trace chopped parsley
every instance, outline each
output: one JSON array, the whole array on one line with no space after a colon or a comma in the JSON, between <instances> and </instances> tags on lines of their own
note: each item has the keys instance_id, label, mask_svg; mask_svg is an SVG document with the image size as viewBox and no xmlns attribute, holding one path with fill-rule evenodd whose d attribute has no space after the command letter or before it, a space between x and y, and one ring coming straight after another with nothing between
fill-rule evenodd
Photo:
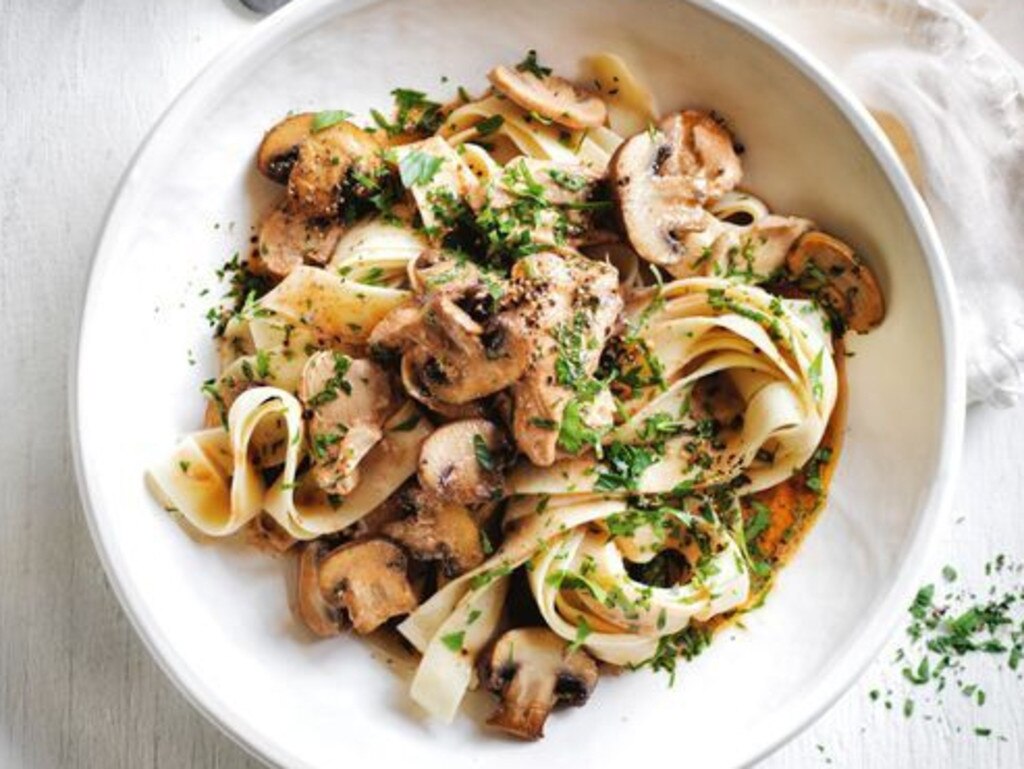
<instances>
[{"instance_id":1,"label":"chopped parsley","mask_svg":"<svg viewBox=\"0 0 1024 769\"><path fill-rule=\"evenodd\" d=\"M756 500L751 502L754 514L750 521L745 525L745 537L748 547L755 543L762 533L767 530L770 525L771 517L771 510L764 504Z\"/></svg>"},{"instance_id":2,"label":"chopped parsley","mask_svg":"<svg viewBox=\"0 0 1024 769\"><path fill-rule=\"evenodd\" d=\"M481 121L475 125L476 132L481 137L490 135L499 130L505 121L504 117L499 114L495 114Z\"/></svg>"},{"instance_id":3,"label":"chopped parsley","mask_svg":"<svg viewBox=\"0 0 1024 769\"><path fill-rule=\"evenodd\" d=\"M348 356L338 352L333 352L333 374L326 382L323 389L308 400L307 404L310 408L315 408L335 400L339 397L339 392L343 392L347 395L351 395L352 387L346 376L351 365L352 361Z\"/></svg>"},{"instance_id":4,"label":"chopped parsley","mask_svg":"<svg viewBox=\"0 0 1024 769\"><path fill-rule=\"evenodd\" d=\"M559 433L557 442L560 447L570 454L578 454L586 448L592 446L596 449L600 447L601 434L592 428L584 421L581 411L583 407L580 401L574 398L568 402L564 410L561 423L558 427Z\"/></svg>"},{"instance_id":5,"label":"chopped parsley","mask_svg":"<svg viewBox=\"0 0 1024 769\"><path fill-rule=\"evenodd\" d=\"M701 653L711 644L711 630L693 624L675 634L660 637L654 656L631 668L649 667L656 672L665 672L669 674L669 686L674 685L679 656L690 661Z\"/></svg>"},{"instance_id":6,"label":"chopped parsley","mask_svg":"<svg viewBox=\"0 0 1024 769\"><path fill-rule=\"evenodd\" d=\"M256 364L255 371L256 375L262 382L272 377L270 366L270 353L264 350L258 350L256 354Z\"/></svg>"},{"instance_id":7,"label":"chopped parsley","mask_svg":"<svg viewBox=\"0 0 1024 769\"><path fill-rule=\"evenodd\" d=\"M327 110L318 112L314 115L310 125L310 129L312 133L317 133L346 120L353 114L343 110Z\"/></svg>"},{"instance_id":8,"label":"chopped parsley","mask_svg":"<svg viewBox=\"0 0 1024 769\"><path fill-rule=\"evenodd\" d=\"M825 349L821 347L808 369L808 377L811 383L813 396L816 401L821 401L824 393L824 389L821 376L822 372L823 357Z\"/></svg>"},{"instance_id":9,"label":"chopped parsley","mask_svg":"<svg viewBox=\"0 0 1024 769\"><path fill-rule=\"evenodd\" d=\"M550 178L560 187L569 191L576 192L581 191L587 186L588 182L587 178L581 175L575 174L559 169L550 169L547 173Z\"/></svg>"},{"instance_id":10,"label":"chopped parsley","mask_svg":"<svg viewBox=\"0 0 1024 769\"><path fill-rule=\"evenodd\" d=\"M528 72L541 79L551 74L552 68L541 66L537 57L537 51L534 49L529 49L524 59L516 65L515 70L522 72Z\"/></svg>"},{"instance_id":11,"label":"chopped parsley","mask_svg":"<svg viewBox=\"0 0 1024 769\"><path fill-rule=\"evenodd\" d=\"M462 652L465 634L465 631L456 631L440 637L442 644L452 652Z\"/></svg>"},{"instance_id":12,"label":"chopped parsley","mask_svg":"<svg viewBox=\"0 0 1024 769\"><path fill-rule=\"evenodd\" d=\"M390 122L377 110L370 110L371 116L379 128L384 130L389 136L396 136L406 132L432 134L436 132L443 122L444 116L441 104L427 98L425 93L412 89L398 88L391 92L395 107L395 122Z\"/></svg>"},{"instance_id":13,"label":"chopped parsley","mask_svg":"<svg viewBox=\"0 0 1024 769\"><path fill-rule=\"evenodd\" d=\"M592 630L584 617L580 617L579 622L577 625L574 639L568 647L569 654L580 649L591 634Z\"/></svg>"},{"instance_id":14,"label":"chopped parsley","mask_svg":"<svg viewBox=\"0 0 1024 769\"><path fill-rule=\"evenodd\" d=\"M412 430L420 423L420 416L418 413L414 413L408 418L392 428L391 431L396 432L407 432Z\"/></svg>"},{"instance_id":15,"label":"chopped parsley","mask_svg":"<svg viewBox=\"0 0 1024 769\"><path fill-rule=\"evenodd\" d=\"M657 462L659 458L653 449L646 447L626 444L619 441L615 441L605 449L604 465L600 470L594 486L594 490L609 491L620 489L637 490L639 482L646 469Z\"/></svg>"},{"instance_id":16,"label":"chopped parsley","mask_svg":"<svg viewBox=\"0 0 1024 769\"><path fill-rule=\"evenodd\" d=\"M476 433L473 437L473 444L474 452L477 462L483 469L489 472L495 471L497 464L495 458L483 436Z\"/></svg>"},{"instance_id":17,"label":"chopped parsley","mask_svg":"<svg viewBox=\"0 0 1024 769\"><path fill-rule=\"evenodd\" d=\"M324 432L312 435L310 445L312 453L315 459L322 461L328 458L330 447L340 443L343 439L344 435L340 432Z\"/></svg>"},{"instance_id":18,"label":"chopped parsley","mask_svg":"<svg viewBox=\"0 0 1024 769\"><path fill-rule=\"evenodd\" d=\"M482 572L473 576L470 580L470 588L473 590L478 590L488 585L494 580L511 574L513 569L510 565L505 564Z\"/></svg>"},{"instance_id":19,"label":"chopped parsley","mask_svg":"<svg viewBox=\"0 0 1024 769\"><path fill-rule=\"evenodd\" d=\"M408 188L415 186L424 186L430 183L443 164L443 158L427 154L417 149L403 156L399 163L400 177L403 185Z\"/></svg>"}]
</instances>

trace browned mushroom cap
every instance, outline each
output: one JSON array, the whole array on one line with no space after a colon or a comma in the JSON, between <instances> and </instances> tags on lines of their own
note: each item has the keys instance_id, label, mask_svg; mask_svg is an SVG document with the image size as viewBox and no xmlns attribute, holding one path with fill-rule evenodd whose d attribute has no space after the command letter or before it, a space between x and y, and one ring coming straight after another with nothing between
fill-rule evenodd
<instances>
[{"instance_id":1,"label":"browned mushroom cap","mask_svg":"<svg viewBox=\"0 0 1024 769\"><path fill-rule=\"evenodd\" d=\"M485 556L481 542L480 531L474 516L466 507L415 490L403 496L409 514L406 518L387 524L384 529L384 533L407 548L415 559L425 561L440 561L444 575L449 578L455 577L473 568L483 562Z\"/></svg>"},{"instance_id":2,"label":"browned mushroom cap","mask_svg":"<svg viewBox=\"0 0 1024 769\"><path fill-rule=\"evenodd\" d=\"M787 268L802 288L812 293L838 316L848 328L863 334L880 324L885 314L884 299L876 277L867 265L858 258L850 247L841 241L822 232L810 232L803 237L787 258Z\"/></svg>"},{"instance_id":3,"label":"browned mushroom cap","mask_svg":"<svg viewBox=\"0 0 1024 769\"><path fill-rule=\"evenodd\" d=\"M546 628L533 627L509 630L498 640L486 661L486 681L488 688L501 695L501 705L489 718L487 723L520 738L533 740L542 737L544 724L554 705L559 702L575 706L585 705L597 682L599 673L595 660L583 650L572 650L567 642Z\"/></svg>"},{"instance_id":4,"label":"browned mushroom cap","mask_svg":"<svg viewBox=\"0 0 1024 769\"><path fill-rule=\"evenodd\" d=\"M423 488L445 502L460 504L471 504L498 498L504 493L504 481L501 471L507 449L504 435L498 427L485 419L468 419L447 424L432 433L421 448L418 476Z\"/></svg>"},{"instance_id":5,"label":"browned mushroom cap","mask_svg":"<svg viewBox=\"0 0 1024 769\"><path fill-rule=\"evenodd\" d=\"M701 230L705 221L704 203L734 188L741 178L741 167L728 132L706 112L686 111L662 120L657 129L638 133L620 146L610 162L609 173L621 223L634 249L647 260L660 265L673 265L688 256L684 241L686 233Z\"/></svg>"},{"instance_id":6,"label":"browned mushroom cap","mask_svg":"<svg viewBox=\"0 0 1024 769\"><path fill-rule=\"evenodd\" d=\"M298 154L300 144L310 135L315 113L302 113L286 117L266 132L257 152L257 167L260 172L273 181L283 184L287 181Z\"/></svg>"},{"instance_id":7,"label":"browned mushroom cap","mask_svg":"<svg viewBox=\"0 0 1024 769\"><path fill-rule=\"evenodd\" d=\"M302 142L288 179L288 192L295 209L310 217L330 218L338 215L343 202L344 185L349 172L354 169L364 174L374 174L382 162L378 154L381 147L372 135L350 123L342 121L320 131L312 133Z\"/></svg>"},{"instance_id":8,"label":"browned mushroom cap","mask_svg":"<svg viewBox=\"0 0 1024 769\"><path fill-rule=\"evenodd\" d=\"M560 77L550 74L540 77L532 71L500 65L492 70L487 76L495 88L525 110L531 111L542 117L570 128L578 129L602 126L607 118L607 108L603 101L596 95Z\"/></svg>"},{"instance_id":9,"label":"browned mushroom cap","mask_svg":"<svg viewBox=\"0 0 1024 769\"><path fill-rule=\"evenodd\" d=\"M310 411L309 426L310 450L314 464L311 472L315 481L327 494L348 494L358 483L358 463L382 437L383 423L398 408L399 400L390 383L387 373L377 364L365 359L353 359L338 352L322 351L310 357L304 368L298 394L305 408Z\"/></svg>"},{"instance_id":10,"label":"browned mushroom cap","mask_svg":"<svg viewBox=\"0 0 1024 769\"><path fill-rule=\"evenodd\" d=\"M372 539L345 544L330 551L322 542L316 541L306 544L300 557L298 587L298 605L300 616L313 632L322 636L335 635L345 627L346 615L356 632L363 634L370 633L391 618L409 613L418 603L407 576L407 557L399 546L384 539Z\"/></svg>"},{"instance_id":11,"label":"browned mushroom cap","mask_svg":"<svg viewBox=\"0 0 1024 769\"><path fill-rule=\"evenodd\" d=\"M249 266L253 272L264 274L276 279L283 279L297 267L305 263L324 265L329 261L345 228L337 221L322 219L311 219L294 210L289 199L268 214L261 224L257 248L250 257Z\"/></svg>"}]
</instances>

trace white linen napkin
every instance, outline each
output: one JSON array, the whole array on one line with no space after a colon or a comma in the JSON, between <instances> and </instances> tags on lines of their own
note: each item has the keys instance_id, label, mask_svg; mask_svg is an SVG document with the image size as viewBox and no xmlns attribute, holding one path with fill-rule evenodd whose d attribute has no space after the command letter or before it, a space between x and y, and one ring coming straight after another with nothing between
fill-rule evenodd
<instances>
[{"instance_id":1,"label":"white linen napkin","mask_svg":"<svg viewBox=\"0 0 1024 769\"><path fill-rule=\"evenodd\" d=\"M876 115L897 146L932 212L952 267L961 306L966 351L969 401L1012 406L1024 392L1024 69L966 11L950 0L732 0L733 4L757 14L827 63ZM993 13L1024 27L1023 0L962 0L965 7L976 15Z\"/></svg>"}]
</instances>

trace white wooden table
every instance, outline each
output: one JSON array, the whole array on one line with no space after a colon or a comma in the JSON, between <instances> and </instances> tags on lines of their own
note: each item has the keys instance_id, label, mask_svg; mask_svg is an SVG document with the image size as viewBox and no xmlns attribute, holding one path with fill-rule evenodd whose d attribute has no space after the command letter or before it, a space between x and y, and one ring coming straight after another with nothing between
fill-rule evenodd
<instances>
[{"instance_id":1,"label":"white wooden table","mask_svg":"<svg viewBox=\"0 0 1024 769\"><path fill-rule=\"evenodd\" d=\"M115 184L139 141L176 92L221 48L256 20L231 0L0 0L0 440L0 767L18 769L49 767L249 767L257 764L194 712L157 669L124 617L106 581L85 526L73 479L67 431L66 387L69 351L94 240ZM908 691L888 650L822 720L763 764L774 769L814 766L1024 767L1024 687L1014 676L996 674L995 665L975 665L975 677L989 693L983 709L958 696L946 696L944 705L929 705L917 692L918 712L911 720L868 699L870 689ZM1007 412L976 409L969 417L965 458L956 507L933 558L933 572L952 562L967 580L979 580L984 562L999 551L1024 558L1024 466L1024 408ZM1005 15L996 32L1019 56L1024 50L1024 34L1014 37ZM1007 741L974 736L974 726L988 726ZM1024 4L1020 8L1016 31L1024 33Z\"/></svg>"}]
</instances>

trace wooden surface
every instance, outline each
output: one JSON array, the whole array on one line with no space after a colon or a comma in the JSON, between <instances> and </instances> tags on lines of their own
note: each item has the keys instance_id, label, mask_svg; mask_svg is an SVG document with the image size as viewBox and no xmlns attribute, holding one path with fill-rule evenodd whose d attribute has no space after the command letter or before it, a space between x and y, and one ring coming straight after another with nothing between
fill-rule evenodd
<instances>
[{"instance_id":1,"label":"wooden surface","mask_svg":"<svg viewBox=\"0 0 1024 769\"><path fill-rule=\"evenodd\" d=\"M141 138L177 91L223 46L252 24L255 17L228 0L0 0L0 415L0 766L4 768L249 767L257 764L197 715L157 669L124 617L106 581L87 532L74 485L67 431L68 356L94 240L117 180ZM870 689L892 687L898 703L907 689L891 659L899 636L827 716L762 764L773 769L819 766L1024 767L1024 684L992 665L973 666L989 697L984 709L952 695L930 706L918 692L917 714L910 720L868 699ZM1024 557L1023 493L1024 409L1006 412L975 410L969 419L965 460L954 518L950 520L932 560L935 574L947 562L979 585L984 562L999 552ZM973 735L975 725L993 728L990 739Z\"/></svg>"}]
</instances>

